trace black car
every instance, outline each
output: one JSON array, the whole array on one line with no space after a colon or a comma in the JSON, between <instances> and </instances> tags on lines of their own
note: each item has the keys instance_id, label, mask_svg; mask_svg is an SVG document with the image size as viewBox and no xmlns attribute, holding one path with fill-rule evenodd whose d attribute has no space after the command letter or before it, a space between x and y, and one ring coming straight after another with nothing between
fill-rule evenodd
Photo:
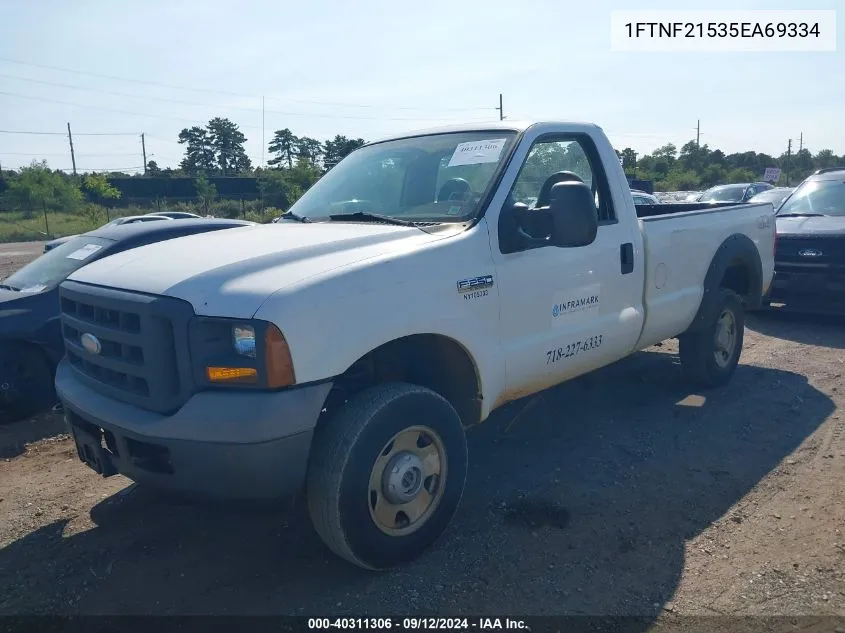
<instances>
[{"instance_id":1,"label":"black car","mask_svg":"<svg viewBox=\"0 0 845 633\"><path fill-rule=\"evenodd\" d=\"M73 237L41 256L0 283L0 415L4 421L26 417L54 403L53 378L55 367L64 354L64 349L59 314L59 283L87 263L119 252L149 244L183 236L255 224L247 221L219 219L200 219L175 222L155 222L105 226L91 232Z\"/></svg>"},{"instance_id":2,"label":"black car","mask_svg":"<svg viewBox=\"0 0 845 633\"><path fill-rule=\"evenodd\" d=\"M747 202L752 197L764 191L772 189L774 185L764 182L758 182L754 183L740 183L715 186L705 191L698 199L699 202L708 202L715 203L722 202L726 203L730 202L737 203Z\"/></svg>"},{"instance_id":3,"label":"black car","mask_svg":"<svg viewBox=\"0 0 845 633\"><path fill-rule=\"evenodd\" d=\"M779 207L776 217L777 233L775 259L775 275L767 298L770 303L782 303L788 309L810 312L845 313L845 167L841 168L820 170L803 181Z\"/></svg>"}]
</instances>

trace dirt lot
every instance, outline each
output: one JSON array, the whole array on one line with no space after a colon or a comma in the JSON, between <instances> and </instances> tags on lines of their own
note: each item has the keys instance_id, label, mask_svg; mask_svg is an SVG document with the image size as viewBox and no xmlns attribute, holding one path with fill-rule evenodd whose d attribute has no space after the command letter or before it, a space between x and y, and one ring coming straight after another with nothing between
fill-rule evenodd
<instances>
[{"instance_id":1,"label":"dirt lot","mask_svg":"<svg viewBox=\"0 0 845 633\"><path fill-rule=\"evenodd\" d=\"M118 477L103 480L79 463L56 415L0 428L0 613L181 614L554 614L636 614L670 620L682 614L845 615L845 324L839 320L773 313L749 318L743 359L730 386L710 393L692 393L680 377L674 342L655 348L588 376L506 407L470 434L470 471L464 501L447 535L424 558L404 569L382 574L365 573L332 557L312 532L301 501L281 509L221 508L164 498Z\"/></svg>"},{"instance_id":2,"label":"dirt lot","mask_svg":"<svg viewBox=\"0 0 845 633\"><path fill-rule=\"evenodd\" d=\"M16 270L36 257L43 252L44 242L21 242L19 243L10 243L0 244L0 279L4 278Z\"/></svg>"}]
</instances>

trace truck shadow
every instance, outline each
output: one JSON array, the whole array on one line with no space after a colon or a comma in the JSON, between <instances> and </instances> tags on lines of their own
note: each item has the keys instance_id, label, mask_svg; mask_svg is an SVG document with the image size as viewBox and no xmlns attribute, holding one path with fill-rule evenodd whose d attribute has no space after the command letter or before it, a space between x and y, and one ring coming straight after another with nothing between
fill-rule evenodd
<instances>
[{"instance_id":1,"label":"truck shadow","mask_svg":"<svg viewBox=\"0 0 845 633\"><path fill-rule=\"evenodd\" d=\"M11 458L23 453L26 444L50 437L54 437L67 432L62 413L52 413L49 409L31 418L20 420L9 420L0 411L0 458Z\"/></svg>"},{"instance_id":2,"label":"truck shadow","mask_svg":"<svg viewBox=\"0 0 845 633\"><path fill-rule=\"evenodd\" d=\"M845 316L840 315L817 314L796 312L778 308L772 308L748 315L746 326L750 329L765 335L808 345L824 346L836 349L845 349Z\"/></svg>"},{"instance_id":3,"label":"truck shadow","mask_svg":"<svg viewBox=\"0 0 845 633\"><path fill-rule=\"evenodd\" d=\"M215 508L162 498L142 488L130 488L99 503L91 511L95 529L63 537L64 521L42 527L0 550L0 613L43 612L109 614L221 614L394 615L411 614L640 615L653 620L676 590L684 564L684 543L729 512L742 518L744 496L819 427L835 408L831 400L795 373L742 365L726 389L692 394L681 379L675 356L647 351L595 373L497 411L487 423L470 432L470 471L462 506L446 536L420 560L404 568L380 574L361 572L330 555L311 530L303 505L272 511Z\"/></svg>"}]
</instances>

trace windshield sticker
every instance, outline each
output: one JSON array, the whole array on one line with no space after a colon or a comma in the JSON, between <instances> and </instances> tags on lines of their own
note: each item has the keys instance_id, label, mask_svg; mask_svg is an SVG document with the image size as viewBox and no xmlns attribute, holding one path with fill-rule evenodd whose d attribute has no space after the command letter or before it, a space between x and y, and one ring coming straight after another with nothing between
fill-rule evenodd
<instances>
[{"instance_id":1,"label":"windshield sticker","mask_svg":"<svg viewBox=\"0 0 845 633\"><path fill-rule=\"evenodd\" d=\"M453 205L455 206L450 206L447 211L447 215L454 216L460 215L463 207L459 205Z\"/></svg>"},{"instance_id":2,"label":"windshield sticker","mask_svg":"<svg viewBox=\"0 0 845 633\"><path fill-rule=\"evenodd\" d=\"M569 290L560 290L555 292L552 299L551 314L551 327L558 327L562 325L570 325L575 322L581 321L599 312L601 284L593 284L586 286Z\"/></svg>"},{"instance_id":3,"label":"windshield sticker","mask_svg":"<svg viewBox=\"0 0 845 633\"><path fill-rule=\"evenodd\" d=\"M469 142L458 144L448 164L448 167L486 163L494 163L498 161L505 144L506 138L495 139Z\"/></svg>"},{"instance_id":4,"label":"windshield sticker","mask_svg":"<svg viewBox=\"0 0 845 633\"><path fill-rule=\"evenodd\" d=\"M20 293L38 293L46 289L47 285L35 285L20 289Z\"/></svg>"},{"instance_id":5,"label":"windshield sticker","mask_svg":"<svg viewBox=\"0 0 845 633\"><path fill-rule=\"evenodd\" d=\"M102 245L91 244L87 244L81 248L76 250L66 256L70 259L82 260L86 259L102 248Z\"/></svg>"}]
</instances>

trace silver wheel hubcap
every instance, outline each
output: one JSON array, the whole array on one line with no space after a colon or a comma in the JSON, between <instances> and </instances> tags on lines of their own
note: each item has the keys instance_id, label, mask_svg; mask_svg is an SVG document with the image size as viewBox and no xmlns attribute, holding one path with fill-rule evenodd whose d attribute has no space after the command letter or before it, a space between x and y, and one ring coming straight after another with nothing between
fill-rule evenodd
<instances>
[{"instance_id":1,"label":"silver wheel hubcap","mask_svg":"<svg viewBox=\"0 0 845 633\"><path fill-rule=\"evenodd\" d=\"M717 365L724 368L728 366L732 359L735 351L737 336L736 320L732 312L728 310L724 310L721 314L717 322L717 326L715 336L715 343L714 358Z\"/></svg>"},{"instance_id":2,"label":"silver wheel hubcap","mask_svg":"<svg viewBox=\"0 0 845 633\"><path fill-rule=\"evenodd\" d=\"M440 503L445 486L446 474L446 455L443 443L438 434L428 427L414 426L397 433L383 448L372 467L368 490L368 501L371 517L379 529L392 536L402 536L417 531L428 519Z\"/></svg>"}]
</instances>

